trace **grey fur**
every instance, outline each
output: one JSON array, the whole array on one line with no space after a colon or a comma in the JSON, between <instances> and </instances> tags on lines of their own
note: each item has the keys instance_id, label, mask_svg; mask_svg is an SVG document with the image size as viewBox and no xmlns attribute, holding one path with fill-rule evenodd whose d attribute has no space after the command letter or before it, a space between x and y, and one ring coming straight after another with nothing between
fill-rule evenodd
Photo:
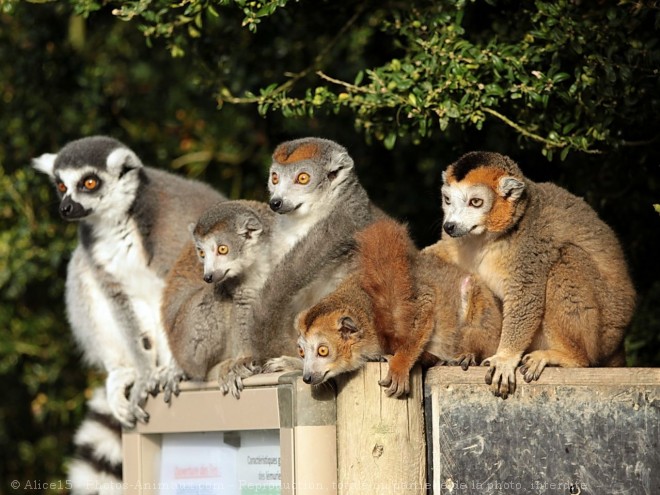
<instances>
[{"instance_id":1,"label":"grey fur","mask_svg":"<svg viewBox=\"0 0 660 495\"><path fill-rule=\"evenodd\" d=\"M285 227L293 231L297 229L297 240L290 249L280 254L280 260L273 270L259 296L255 311L255 323L251 338L253 358L259 366L272 357L297 355L297 334L294 323L295 314L305 309L336 288L343 278L351 271L355 249L354 234L383 214L372 205L353 168L353 161L343 147L331 141L315 138L306 138L281 144L275 152L271 172L280 173L279 189L270 184L271 196L277 195L294 205L313 199L307 207L306 218L294 216L302 207L277 217L276 234ZM277 161L292 155L298 147L315 145L319 152L310 158L283 165ZM315 189L301 196L292 180L301 170L312 175L309 185ZM283 180L289 180L289 186L282 185Z\"/></svg>"},{"instance_id":2,"label":"grey fur","mask_svg":"<svg viewBox=\"0 0 660 495\"><path fill-rule=\"evenodd\" d=\"M252 201L229 201L218 204L206 211L192 228L192 241L182 251L167 280L163 303L163 320L173 354L189 377L200 380L205 379L212 367L222 362L224 373L232 374L234 387L225 389L236 395L241 385L242 368L248 364L240 360L249 354L249 330L252 325L252 311L256 296L271 268L270 253L272 226L275 215L265 204ZM215 254L219 246L225 246L229 251L224 255ZM203 275L214 275L210 282L204 282ZM204 258L199 257L199 251L204 251Z\"/></svg>"},{"instance_id":3,"label":"grey fur","mask_svg":"<svg viewBox=\"0 0 660 495\"><path fill-rule=\"evenodd\" d=\"M34 168L48 174L61 188L61 213L66 219L79 221L79 244L69 264L66 289L67 312L74 336L89 363L108 373L106 384L108 399L113 415L126 426L132 426L136 420L146 421L148 417L142 408L148 394L163 389L167 400L184 375L171 355L160 319L160 305L165 277L186 240L185 227L210 206L225 198L206 185L143 166L139 158L123 144L111 138L97 136L77 140L65 145L57 155L47 154L34 160ZM94 180L93 189L85 189L89 178ZM67 211L62 205L75 205Z\"/></svg>"}]
</instances>

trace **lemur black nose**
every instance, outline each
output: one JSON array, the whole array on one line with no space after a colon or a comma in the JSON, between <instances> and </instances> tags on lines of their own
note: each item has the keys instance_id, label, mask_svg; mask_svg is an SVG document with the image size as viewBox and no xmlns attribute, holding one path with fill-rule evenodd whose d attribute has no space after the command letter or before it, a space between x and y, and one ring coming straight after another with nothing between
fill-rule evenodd
<instances>
[{"instance_id":1,"label":"lemur black nose","mask_svg":"<svg viewBox=\"0 0 660 495\"><path fill-rule=\"evenodd\" d=\"M61 206L60 209L60 214L65 217L70 215L71 212L73 208L72 204L71 203L67 203L67 204Z\"/></svg>"},{"instance_id":2,"label":"lemur black nose","mask_svg":"<svg viewBox=\"0 0 660 495\"><path fill-rule=\"evenodd\" d=\"M272 199L269 204L270 208L274 211L276 212L281 208L283 203L281 199Z\"/></svg>"},{"instance_id":3,"label":"lemur black nose","mask_svg":"<svg viewBox=\"0 0 660 495\"><path fill-rule=\"evenodd\" d=\"M211 274L205 274L203 278L206 283L211 283L213 280L213 275Z\"/></svg>"},{"instance_id":4,"label":"lemur black nose","mask_svg":"<svg viewBox=\"0 0 660 495\"><path fill-rule=\"evenodd\" d=\"M456 230L456 224L452 222L448 222L444 224L443 228L446 233L450 235Z\"/></svg>"},{"instance_id":5,"label":"lemur black nose","mask_svg":"<svg viewBox=\"0 0 660 495\"><path fill-rule=\"evenodd\" d=\"M310 374L306 374L303 376L303 380L306 384L310 384L312 382L312 378Z\"/></svg>"}]
</instances>

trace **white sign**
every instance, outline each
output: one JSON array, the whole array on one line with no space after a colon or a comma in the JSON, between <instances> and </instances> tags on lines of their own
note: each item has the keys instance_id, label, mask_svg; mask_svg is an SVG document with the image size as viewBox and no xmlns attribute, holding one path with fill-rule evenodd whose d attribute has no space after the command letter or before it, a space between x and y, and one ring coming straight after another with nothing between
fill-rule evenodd
<instances>
[{"instance_id":1,"label":"white sign","mask_svg":"<svg viewBox=\"0 0 660 495\"><path fill-rule=\"evenodd\" d=\"M162 436L160 467L160 493L166 495L279 495L281 479L279 434L278 430L260 430L255 431L166 434Z\"/></svg>"}]
</instances>

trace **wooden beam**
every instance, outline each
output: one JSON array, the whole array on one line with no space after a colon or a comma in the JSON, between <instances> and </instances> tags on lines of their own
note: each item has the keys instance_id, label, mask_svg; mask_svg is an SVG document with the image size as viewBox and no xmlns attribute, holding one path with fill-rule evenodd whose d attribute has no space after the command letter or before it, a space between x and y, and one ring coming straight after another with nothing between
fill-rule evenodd
<instances>
[{"instance_id":1,"label":"wooden beam","mask_svg":"<svg viewBox=\"0 0 660 495\"><path fill-rule=\"evenodd\" d=\"M378 385L378 381L387 374L388 363L369 363L362 369L337 380L337 435L338 467L338 494L343 495L374 493L405 493L409 495L426 494L426 461L421 370L417 366L411 375L411 394L405 399L394 399L386 396L383 388Z\"/></svg>"}]
</instances>

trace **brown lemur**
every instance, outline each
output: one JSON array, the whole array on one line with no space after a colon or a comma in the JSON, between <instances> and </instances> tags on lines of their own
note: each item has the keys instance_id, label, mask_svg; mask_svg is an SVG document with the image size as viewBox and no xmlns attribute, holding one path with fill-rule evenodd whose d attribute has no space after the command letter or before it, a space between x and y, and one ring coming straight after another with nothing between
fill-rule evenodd
<instances>
[{"instance_id":1,"label":"brown lemur","mask_svg":"<svg viewBox=\"0 0 660 495\"><path fill-rule=\"evenodd\" d=\"M493 152L472 152L463 156L444 171L442 191L444 216L442 240L426 250L453 261L465 269L478 275L503 303L503 328L497 352L484 362L490 366L485 378L495 394L504 398L515 391L517 366L522 363L520 370L527 382L538 379L546 365L567 367L624 366L623 336L634 312L635 292L621 247L614 233L585 201L551 183L536 183L525 177L516 163L508 157Z\"/></svg>"},{"instance_id":2,"label":"brown lemur","mask_svg":"<svg viewBox=\"0 0 660 495\"><path fill-rule=\"evenodd\" d=\"M294 324L295 315L335 289L351 270L354 244L353 234L373 221L374 217L383 214L372 205L355 172L353 160L344 147L330 140L310 137L281 143L274 151L269 180L270 208L277 213L273 230L274 261L275 265L258 297L254 315L255 323L250 335L252 352L248 359L237 360L236 365L244 367L246 362L256 373L270 358L289 357L270 362L267 371L285 368L291 363L298 367L297 350L297 335ZM226 385L223 389L228 390L232 385Z\"/></svg>"},{"instance_id":3,"label":"brown lemur","mask_svg":"<svg viewBox=\"0 0 660 495\"><path fill-rule=\"evenodd\" d=\"M387 218L376 222L357 233L356 270L335 291L297 317L299 353L303 359L303 380L315 386L342 373L358 369L367 361L390 355L388 376L379 382L390 396L399 397L409 392L409 372L418 359L428 365L438 362L459 364L465 369L497 349L501 324L501 312L494 295L475 277L434 255L419 253L412 242L405 226Z\"/></svg>"},{"instance_id":4,"label":"brown lemur","mask_svg":"<svg viewBox=\"0 0 660 495\"><path fill-rule=\"evenodd\" d=\"M196 380L204 380L212 368L219 363L248 355L250 348L249 333L253 323L252 314L255 299L271 268L271 243L272 225L275 215L266 204L253 201L239 200L219 203L204 212L197 222L189 226L191 237L171 270L166 282L162 309L163 321L174 357L189 377ZM237 367L232 370L233 383L241 387L243 374L252 374L245 368Z\"/></svg>"}]
</instances>

